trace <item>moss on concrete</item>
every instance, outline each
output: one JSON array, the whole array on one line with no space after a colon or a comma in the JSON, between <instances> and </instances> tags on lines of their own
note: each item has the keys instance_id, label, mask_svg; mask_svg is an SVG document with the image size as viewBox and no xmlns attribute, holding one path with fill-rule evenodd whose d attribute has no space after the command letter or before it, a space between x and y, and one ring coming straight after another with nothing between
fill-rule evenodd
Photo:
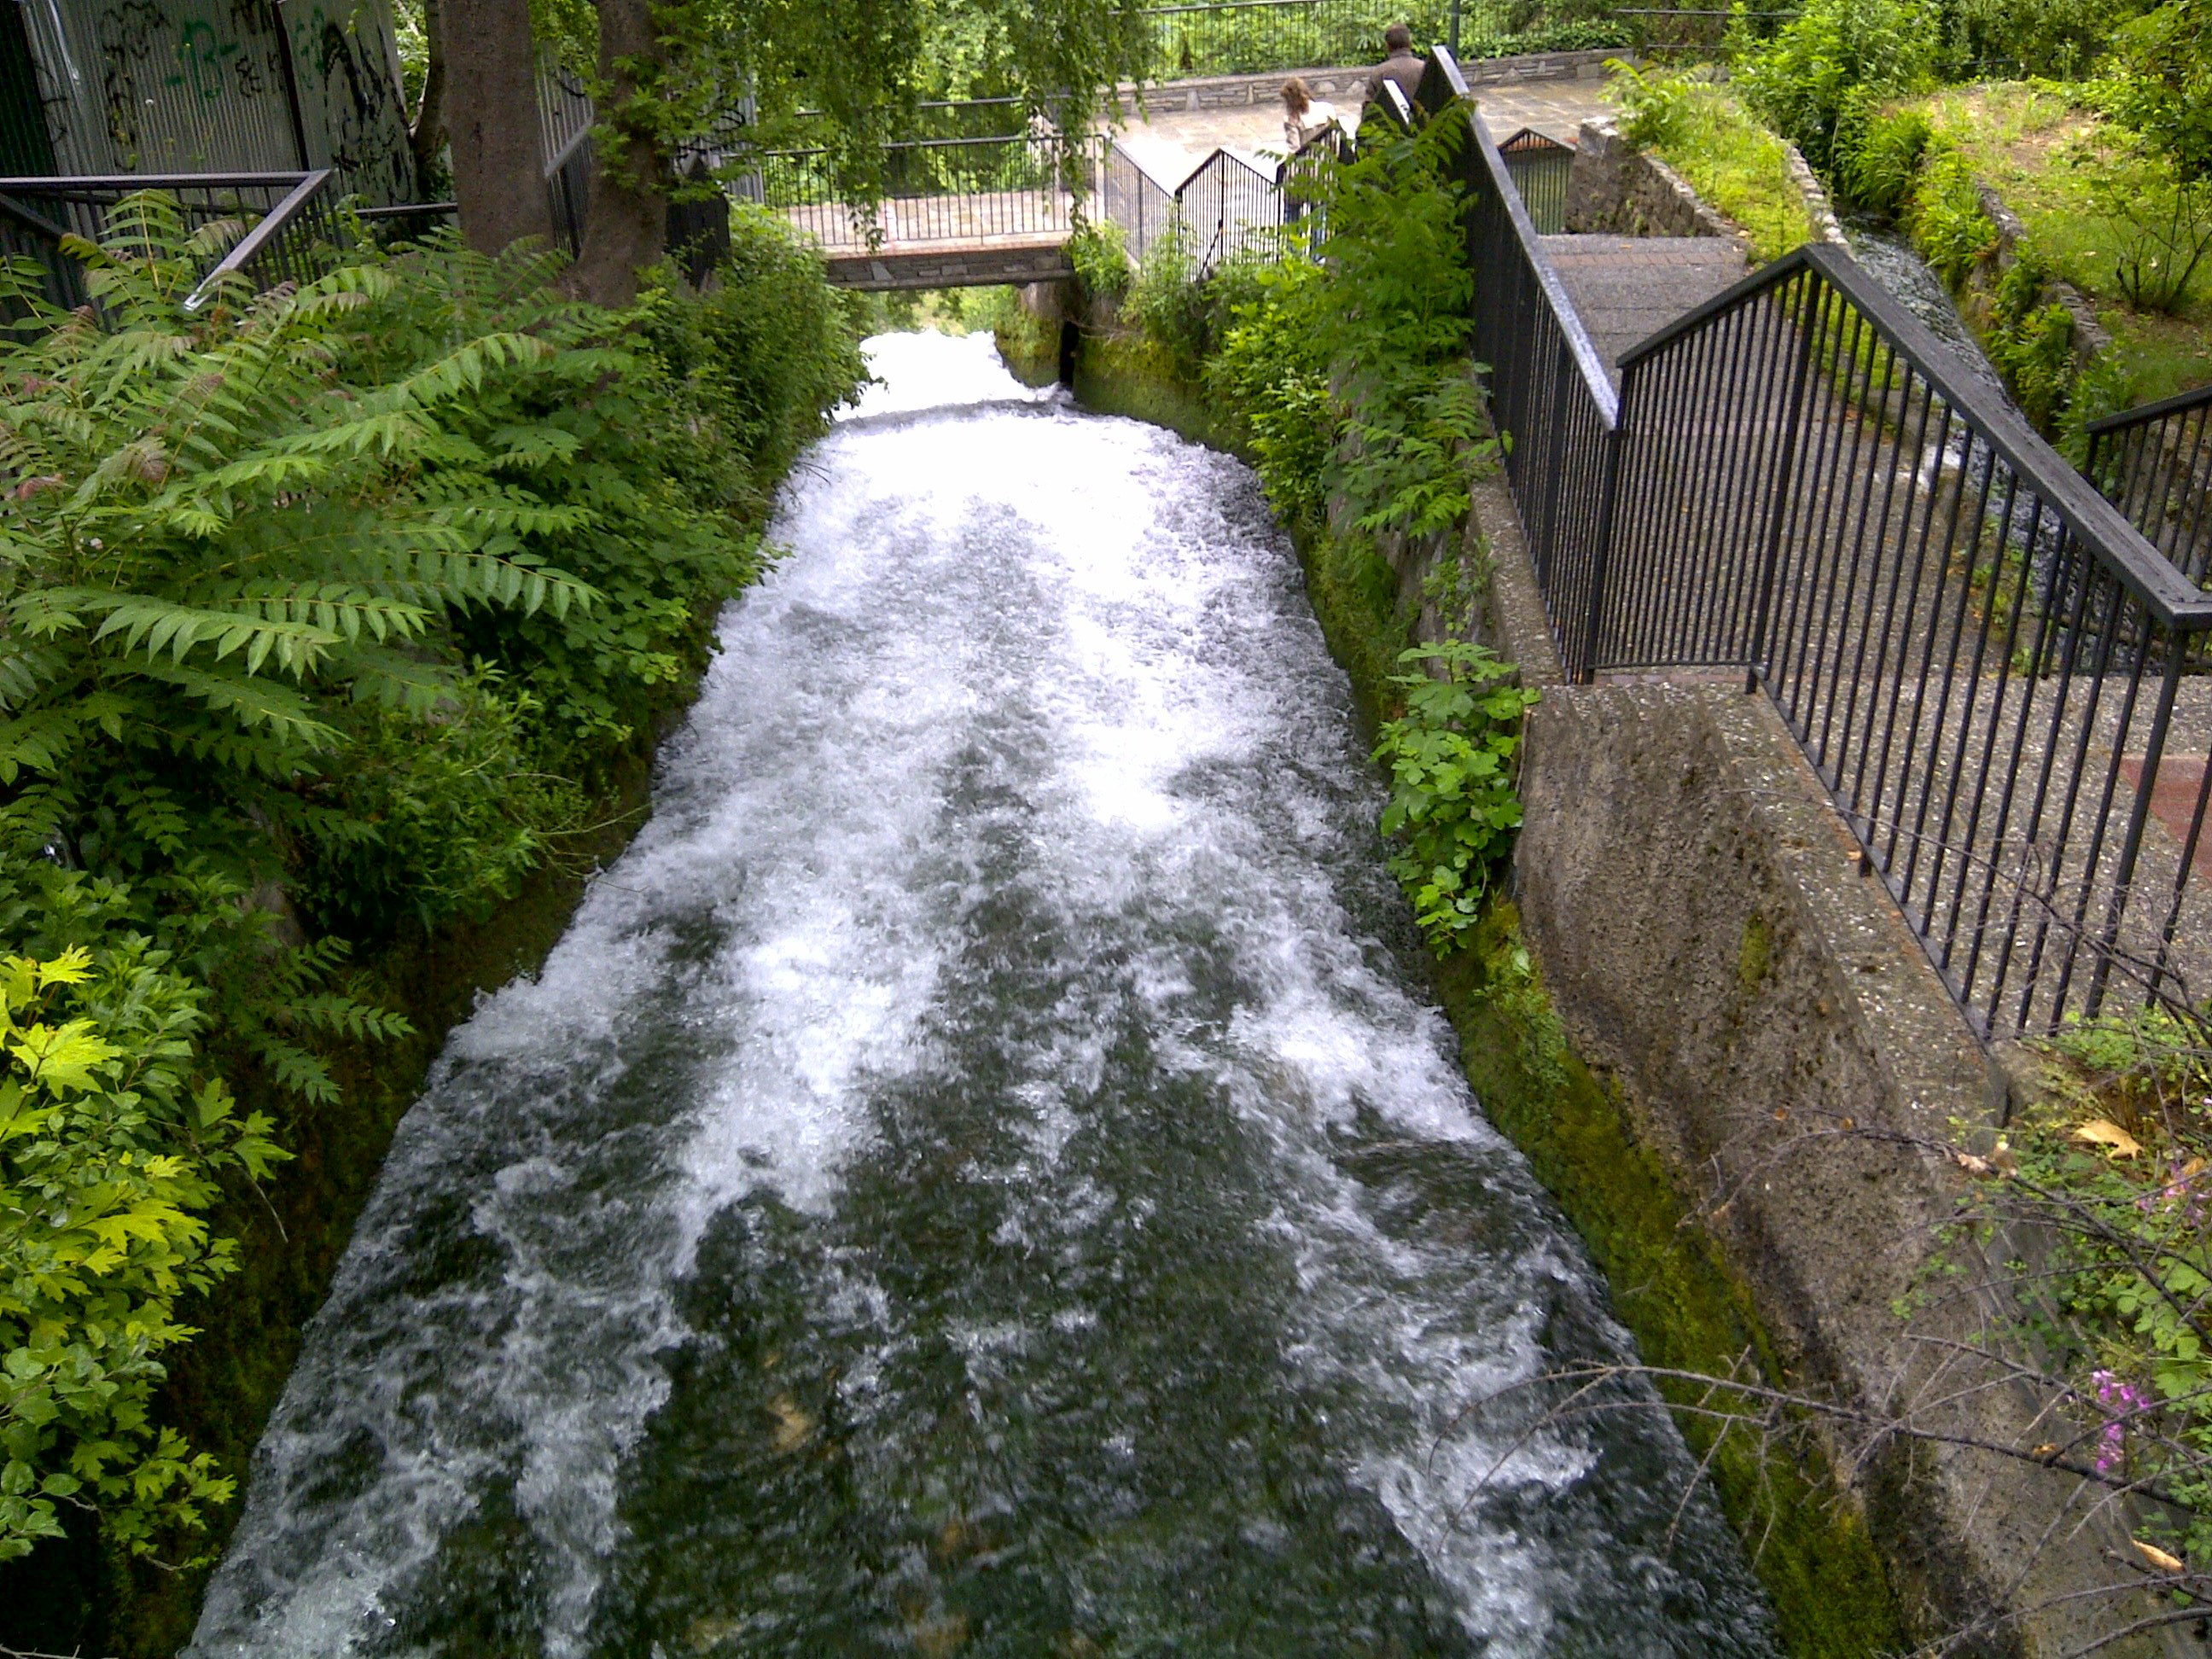
<instances>
[{"instance_id":1,"label":"moss on concrete","mask_svg":"<svg viewBox=\"0 0 2212 1659\"><path fill-rule=\"evenodd\" d=\"M1474 944L1437 964L1436 991L1461 1040L1462 1066L1490 1120L1517 1146L1581 1237L1611 1286L1613 1307L1648 1364L1722 1376L1738 1370L1745 1355L1771 1379L1780 1368L1748 1297L1653 1150L1638 1141L1623 1101L1572 1054L1521 934L1512 904L1494 903ZM1706 1457L1724 1510L1747 1547L1792 1659L1870 1659L1910 1648L1895 1598L1865 1526L1802 1436L1760 1437L1747 1429L1720 1435L1711 1419L1677 1414L1693 1453ZM1332 653L1349 674L1362 716L1370 724L1395 712L1396 654L1408 645L1419 596L1402 594L1394 569L1364 543L1294 526L1312 603ZM1075 380L1078 400L1097 410L1153 421L1195 441L1236 452L1224 421L1197 389L1164 372L1155 355L1127 340L1085 337ZM1747 932L1741 967L1754 982L1767 971L1772 940Z\"/></svg>"}]
</instances>

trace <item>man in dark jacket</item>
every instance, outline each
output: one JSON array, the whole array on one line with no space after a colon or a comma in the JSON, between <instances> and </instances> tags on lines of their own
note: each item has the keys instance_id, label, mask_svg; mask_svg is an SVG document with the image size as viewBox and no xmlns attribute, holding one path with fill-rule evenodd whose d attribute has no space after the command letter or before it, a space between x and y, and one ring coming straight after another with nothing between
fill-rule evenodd
<instances>
[{"instance_id":1,"label":"man in dark jacket","mask_svg":"<svg viewBox=\"0 0 2212 1659\"><path fill-rule=\"evenodd\" d=\"M1385 31L1384 42L1389 55L1370 82L1368 98L1370 102L1381 94L1382 84L1385 80L1395 82L1412 106L1424 71L1424 60L1413 49L1411 30L1403 24L1394 24Z\"/></svg>"}]
</instances>

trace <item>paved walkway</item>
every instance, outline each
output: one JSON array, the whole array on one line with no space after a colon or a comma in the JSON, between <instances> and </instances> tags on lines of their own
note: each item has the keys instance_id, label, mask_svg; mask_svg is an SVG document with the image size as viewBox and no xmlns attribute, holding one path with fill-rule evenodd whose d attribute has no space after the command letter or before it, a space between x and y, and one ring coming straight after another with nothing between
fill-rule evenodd
<instances>
[{"instance_id":1,"label":"paved walkway","mask_svg":"<svg viewBox=\"0 0 2212 1659\"><path fill-rule=\"evenodd\" d=\"M1279 104L1156 112L1149 119L1132 118L1120 137L1125 148L1158 179L1170 186L1178 184L1216 148L1225 148L1249 157L1279 157L1284 142ZM1607 112L1600 80L1556 78L1477 87L1477 104L1496 138L1501 141L1527 125L1564 143L1573 143L1581 121ZM1345 119L1355 119L1358 112L1356 94L1333 98Z\"/></svg>"},{"instance_id":2,"label":"paved walkway","mask_svg":"<svg viewBox=\"0 0 2212 1659\"><path fill-rule=\"evenodd\" d=\"M1616 385L1619 354L1743 277L1748 266L1735 242L1711 238L1637 238L1613 235L1565 234L1543 237L1545 248Z\"/></svg>"}]
</instances>

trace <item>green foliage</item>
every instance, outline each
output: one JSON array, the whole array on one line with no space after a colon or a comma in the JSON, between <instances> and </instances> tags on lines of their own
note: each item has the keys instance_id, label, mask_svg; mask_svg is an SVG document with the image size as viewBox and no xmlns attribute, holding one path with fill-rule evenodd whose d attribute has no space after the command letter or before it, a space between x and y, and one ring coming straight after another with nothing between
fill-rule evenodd
<instances>
[{"instance_id":1,"label":"green foliage","mask_svg":"<svg viewBox=\"0 0 2212 1659\"><path fill-rule=\"evenodd\" d=\"M585 793L572 780L534 769L528 757L539 702L526 692L503 695L495 672L481 667L459 680L434 718L423 720L372 705L356 706L343 728L345 768L314 787L319 811L304 823L294 892L298 907L319 924L356 939L386 939L408 919L429 934L454 917L479 918L496 902L513 897L524 881L586 817Z\"/></svg>"},{"instance_id":2,"label":"green foliage","mask_svg":"<svg viewBox=\"0 0 2212 1659\"><path fill-rule=\"evenodd\" d=\"M204 1220L222 1182L259 1181L278 1155L267 1115L234 1109L213 1060L254 1098L339 1107L335 1054L410 1031L351 988L351 950L483 913L580 827L592 794L635 736L682 697L703 659L712 611L758 568L757 533L782 471L865 374L846 316L813 253L766 214L737 214L732 257L705 297L653 284L633 310L611 313L561 298L544 256L483 259L446 242L389 257L368 251L307 285L257 295L235 286L197 315L180 306L215 244L151 195L118 210L107 248L79 247L100 307L64 315L43 307L32 272L6 276L21 325L0 343L0 930L20 958L1 964L0 1254L0 1559L87 1511L125 1549L167 1549L230 1483L149 1413L182 1327L174 1298L210 1286L233 1261Z\"/></svg>"},{"instance_id":3,"label":"green foliage","mask_svg":"<svg viewBox=\"0 0 2212 1659\"><path fill-rule=\"evenodd\" d=\"M1872 114L1860 129L1856 146L1837 161L1839 192L1847 203L1885 218L1899 215L1914 191L1922 164L1929 153L1935 135L1925 112L1909 107Z\"/></svg>"},{"instance_id":4,"label":"green foliage","mask_svg":"<svg viewBox=\"0 0 2212 1659\"><path fill-rule=\"evenodd\" d=\"M1616 62L1607 94L1622 110L1622 131L1632 143L1656 154L1682 174L1701 198L1746 229L1754 258L1772 259L1810 240L1814 229L1791 171L1784 143L1751 117L1727 88L1715 83L1705 71L1642 70Z\"/></svg>"},{"instance_id":5,"label":"green foliage","mask_svg":"<svg viewBox=\"0 0 2212 1659\"><path fill-rule=\"evenodd\" d=\"M96 949L76 944L41 959L13 954L0 963L0 1561L62 1531L58 1505L97 1507L112 1541L137 1554L155 1551L168 1531L197 1529L207 1506L228 1500L234 1483L149 1415L152 1395L165 1375L160 1355L194 1333L175 1318L179 1297L206 1289L235 1265L232 1243L210 1237L203 1216L228 1170L258 1181L282 1158L264 1115L240 1113L219 1079L198 1073L194 1041L204 1025L204 994L143 935L105 927ZM114 897L80 877L49 871L43 878L49 908L87 909Z\"/></svg>"},{"instance_id":6,"label":"green foliage","mask_svg":"<svg viewBox=\"0 0 2212 1659\"><path fill-rule=\"evenodd\" d=\"M2086 75L2110 46L2115 27L2139 9L2140 0L1942 0L1937 10L1938 72L1947 81L1961 82L1998 76L2073 79Z\"/></svg>"},{"instance_id":7,"label":"green foliage","mask_svg":"<svg viewBox=\"0 0 2212 1659\"><path fill-rule=\"evenodd\" d=\"M1258 271L1251 295L1234 304L1219 351L1206 364L1206 386L1217 399L1234 411L1270 505L1285 523L1320 526L1325 517L1324 474L1336 436L1337 425L1318 311L1329 299L1325 268L1310 259L1290 257Z\"/></svg>"},{"instance_id":8,"label":"green foliage","mask_svg":"<svg viewBox=\"0 0 2212 1659\"><path fill-rule=\"evenodd\" d=\"M1997 228L1982 206L1972 167L1957 150L1944 145L1935 149L1923 167L1911 196L1908 218L1915 243L1929 263L1954 289L1961 286L1975 266L1995 253L1998 244Z\"/></svg>"},{"instance_id":9,"label":"green foliage","mask_svg":"<svg viewBox=\"0 0 2212 1659\"><path fill-rule=\"evenodd\" d=\"M1389 865L1414 905L1418 923L1439 957L1462 943L1480 923L1489 867L1521 821L1521 805L1514 790L1512 759L1518 747L1522 716L1538 696L1509 682L1515 671L1481 646L1453 641L1401 653L1401 665L1436 664L1443 678L1420 672L1393 677L1404 698L1405 713L1382 726L1374 757L1387 767L1393 788L1381 829L1401 843Z\"/></svg>"},{"instance_id":10,"label":"green foliage","mask_svg":"<svg viewBox=\"0 0 2212 1659\"><path fill-rule=\"evenodd\" d=\"M2116 120L2136 132L2187 182L2212 179L2212 7L2204 0L2169 0L2118 30L2106 76L2098 88L2100 101Z\"/></svg>"},{"instance_id":11,"label":"green foliage","mask_svg":"<svg viewBox=\"0 0 2212 1659\"><path fill-rule=\"evenodd\" d=\"M2064 307L2057 303L2039 303L2048 276L2036 261L2023 257L2008 270L1998 284L1984 342L1992 362L2004 377L2021 410L2039 427L2049 427L2064 411L2074 379L2073 320Z\"/></svg>"},{"instance_id":12,"label":"green foliage","mask_svg":"<svg viewBox=\"0 0 2212 1659\"><path fill-rule=\"evenodd\" d=\"M1205 285L1198 282L1195 238L1180 217L1176 217L1154 238L1140 260L1123 299L1123 315L1187 377L1200 373L1211 343L1212 309Z\"/></svg>"},{"instance_id":13,"label":"green foliage","mask_svg":"<svg viewBox=\"0 0 2212 1659\"><path fill-rule=\"evenodd\" d=\"M1068 252L1084 294L1114 302L1121 300L1131 289L1132 273L1122 228L1110 221L1085 221L1069 238Z\"/></svg>"},{"instance_id":14,"label":"green foliage","mask_svg":"<svg viewBox=\"0 0 2212 1659\"><path fill-rule=\"evenodd\" d=\"M1735 84L1750 107L1796 147L1817 172L1833 177L1838 155L1857 148L1855 133L1885 100L1929 85L1935 71L1937 21L1929 9L1911 0L1811 0L1767 40L1749 34L1741 11L1731 33Z\"/></svg>"},{"instance_id":15,"label":"green foliage","mask_svg":"<svg viewBox=\"0 0 2212 1659\"><path fill-rule=\"evenodd\" d=\"M2110 254L2112 289L2136 311L2170 313L2180 311L2190 296L2191 286L2212 251L2212 177L2188 177L2166 155L2130 149L2087 158L2083 169L2087 183L2087 204Z\"/></svg>"}]
</instances>

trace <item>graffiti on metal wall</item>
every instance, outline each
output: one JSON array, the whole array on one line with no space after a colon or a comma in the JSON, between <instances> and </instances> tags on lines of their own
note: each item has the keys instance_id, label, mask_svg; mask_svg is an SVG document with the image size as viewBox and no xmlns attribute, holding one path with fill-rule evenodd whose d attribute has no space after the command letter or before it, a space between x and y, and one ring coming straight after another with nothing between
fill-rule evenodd
<instances>
[{"instance_id":1,"label":"graffiti on metal wall","mask_svg":"<svg viewBox=\"0 0 2212 1659\"><path fill-rule=\"evenodd\" d=\"M323 3L294 0L287 13L294 26L295 59L303 97L312 111L319 111L325 151L317 160L337 169L352 191L377 204L410 200L413 183L408 118L394 71L395 53L386 14L366 3L333 11Z\"/></svg>"},{"instance_id":2,"label":"graffiti on metal wall","mask_svg":"<svg viewBox=\"0 0 2212 1659\"><path fill-rule=\"evenodd\" d=\"M281 24L276 0L58 0L57 19L97 67L96 88L59 71L60 38L42 28L33 43L56 149L82 169L128 171L289 170L303 165L333 167L341 189L376 204L406 200L412 195L411 162L386 0L283 0Z\"/></svg>"},{"instance_id":3,"label":"graffiti on metal wall","mask_svg":"<svg viewBox=\"0 0 2212 1659\"><path fill-rule=\"evenodd\" d=\"M108 0L93 13L93 34L99 54L102 110L116 167L136 171L284 167L299 162L283 89L278 40L255 0Z\"/></svg>"}]
</instances>

